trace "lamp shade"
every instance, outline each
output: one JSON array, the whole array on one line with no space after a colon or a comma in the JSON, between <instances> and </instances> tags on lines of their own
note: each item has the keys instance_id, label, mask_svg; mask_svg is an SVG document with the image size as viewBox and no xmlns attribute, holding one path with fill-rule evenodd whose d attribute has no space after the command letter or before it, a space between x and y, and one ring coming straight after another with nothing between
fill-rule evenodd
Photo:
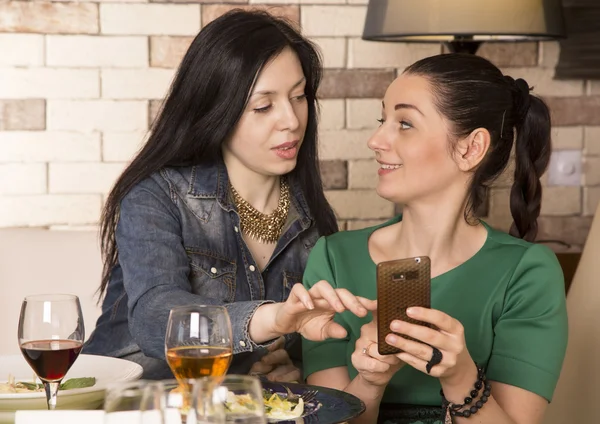
<instances>
[{"instance_id":1,"label":"lamp shade","mask_svg":"<svg viewBox=\"0 0 600 424\"><path fill-rule=\"evenodd\" d=\"M408 42L462 42L549 40L566 37L561 4L560 0L370 0L362 38L373 41Z\"/></svg>"}]
</instances>

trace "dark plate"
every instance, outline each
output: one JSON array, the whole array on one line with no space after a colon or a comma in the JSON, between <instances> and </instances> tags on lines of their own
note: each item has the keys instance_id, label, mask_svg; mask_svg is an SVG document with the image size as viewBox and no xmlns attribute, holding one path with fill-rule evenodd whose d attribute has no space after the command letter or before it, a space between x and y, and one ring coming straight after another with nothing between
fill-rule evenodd
<instances>
[{"instance_id":1,"label":"dark plate","mask_svg":"<svg viewBox=\"0 0 600 424\"><path fill-rule=\"evenodd\" d=\"M292 420L268 421L273 422L289 424L333 424L342 423L358 416L365 411L365 405L361 400L354 396L345 392L333 389L303 384L287 383L283 383L295 394L301 394L309 390L318 390L318 394L314 400L306 404L303 417ZM280 383L260 381L264 389L286 396L286 392Z\"/></svg>"}]
</instances>

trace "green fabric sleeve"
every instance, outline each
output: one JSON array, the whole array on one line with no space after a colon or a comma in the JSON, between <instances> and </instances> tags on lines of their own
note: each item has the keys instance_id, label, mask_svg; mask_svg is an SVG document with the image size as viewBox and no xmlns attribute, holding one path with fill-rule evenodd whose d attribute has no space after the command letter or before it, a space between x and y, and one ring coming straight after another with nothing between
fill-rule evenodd
<instances>
[{"instance_id":1,"label":"green fabric sleeve","mask_svg":"<svg viewBox=\"0 0 600 424\"><path fill-rule=\"evenodd\" d=\"M564 279L560 265L554 253L546 246L535 244L528 248L515 270L506 291L503 310L494 328L495 337L487 372L488 379L519 387L537 394L550 402L559 377L567 346L568 332Z\"/></svg>"},{"instance_id":2,"label":"green fabric sleeve","mask_svg":"<svg viewBox=\"0 0 600 424\"><path fill-rule=\"evenodd\" d=\"M342 366L347 367L346 356L346 351L349 338L341 339L330 339L320 342L315 342L302 338L303 358L303 369L305 378L318 371ZM322 236L317 242L311 251L304 274L303 281L304 286L309 289L320 280L324 280L330 283L334 288L337 286L334 273L331 267L327 245L327 239ZM349 329L347 325L337 313L334 320L344 326L349 333Z\"/></svg>"}]
</instances>

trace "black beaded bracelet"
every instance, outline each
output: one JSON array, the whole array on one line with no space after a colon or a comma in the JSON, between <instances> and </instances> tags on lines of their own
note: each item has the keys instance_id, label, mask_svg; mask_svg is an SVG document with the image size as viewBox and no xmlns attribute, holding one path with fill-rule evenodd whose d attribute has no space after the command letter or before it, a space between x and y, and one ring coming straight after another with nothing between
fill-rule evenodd
<instances>
[{"instance_id":1,"label":"black beaded bracelet","mask_svg":"<svg viewBox=\"0 0 600 424\"><path fill-rule=\"evenodd\" d=\"M442 397L442 406L444 410L445 424L453 423L452 417L457 416L467 418L477 413L487 401L491 393L491 386L487 380L483 368L477 364L478 378L474 385L474 389L470 392L469 396L465 397L463 404L453 404L446 399L442 390L439 391ZM475 403L475 404L469 407L475 398L476 400L482 387L484 389L481 397ZM461 408L468 408L461 411Z\"/></svg>"}]
</instances>

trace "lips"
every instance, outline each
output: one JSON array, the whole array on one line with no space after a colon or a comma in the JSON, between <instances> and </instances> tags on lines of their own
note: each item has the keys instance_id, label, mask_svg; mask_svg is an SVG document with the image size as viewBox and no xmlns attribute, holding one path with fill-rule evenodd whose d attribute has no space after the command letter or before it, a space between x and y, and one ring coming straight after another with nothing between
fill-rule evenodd
<instances>
[{"instance_id":1,"label":"lips","mask_svg":"<svg viewBox=\"0 0 600 424\"><path fill-rule=\"evenodd\" d=\"M272 148L274 150L285 150L294 148L299 144L299 140L296 140L284 143L283 143Z\"/></svg>"},{"instance_id":2,"label":"lips","mask_svg":"<svg viewBox=\"0 0 600 424\"><path fill-rule=\"evenodd\" d=\"M383 169L390 170L397 169L403 166L402 164L395 164L387 163L380 161L376 161L380 164L380 168Z\"/></svg>"}]
</instances>

